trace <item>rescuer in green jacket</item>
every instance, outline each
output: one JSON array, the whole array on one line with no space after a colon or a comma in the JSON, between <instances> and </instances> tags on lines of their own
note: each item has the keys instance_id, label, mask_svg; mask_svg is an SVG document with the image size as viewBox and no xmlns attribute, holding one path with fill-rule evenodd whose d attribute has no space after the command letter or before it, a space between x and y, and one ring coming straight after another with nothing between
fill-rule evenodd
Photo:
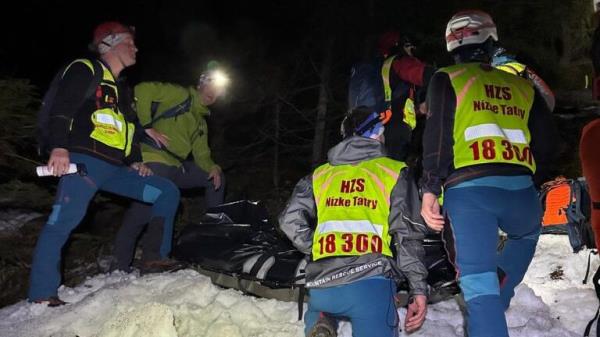
<instances>
[{"instance_id":1,"label":"rescuer in green jacket","mask_svg":"<svg viewBox=\"0 0 600 337\"><path fill-rule=\"evenodd\" d=\"M222 203L224 198L224 176L220 167L212 160L208 140L208 131L206 118L210 113L209 108L223 93L228 80L219 70L210 70L201 75L197 86L188 88L173 84L156 82L142 82L135 87L136 108L139 120L149 137L142 145L142 154L144 162L158 175L170 179L180 188L205 187L206 206L211 207ZM129 272L135 250L137 238L143 230L151 216L149 206L135 201L126 213L121 227L116 238L114 251L115 263L112 268ZM141 258L141 271L146 272L170 270L179 267L175 261L160 258L159 251L144 251ZM173 228L171 226L160 231L150 231L154 233L163 233L161 251L170 252ZM145 235L144 240L153 240Z\"/></svg>"}]
</instances>

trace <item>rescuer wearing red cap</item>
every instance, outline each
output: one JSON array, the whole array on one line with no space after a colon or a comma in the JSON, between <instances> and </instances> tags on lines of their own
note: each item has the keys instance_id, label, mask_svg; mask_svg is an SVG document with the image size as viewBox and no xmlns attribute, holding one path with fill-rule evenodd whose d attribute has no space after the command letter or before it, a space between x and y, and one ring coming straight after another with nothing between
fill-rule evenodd
<instances>
[{"instance_id":1,"label":"rescuer wearing red cap","mask_svg":"<svg viewBox=\"0 0 600 337\"><path fill-rule=\"evenodd\" d=\"M33 258L28 299L33 302L57 306L66 303L58 297L57 289L61 283L60 269L61 251L71 233L85 216L88 204L99 189L152 204L151 220L157 230L162 231L163 226L171 227L179 201L179 189L168 180L152 175L152 171L142 163L139 147L135 134L135 125L121 109L123 94L116 82L122 70L135 64L137 48L134 41L134 29L117 22L105 22L96 27L90 48L99 55L97 59L77 59L67 66L57 77L56 91L51 102L44 99L45 104L49 103L46 147L49 151L48 167L54 176L61 177L52 211L39 236ZM86 168L86 174L67 174L70 162ZM158 240L149 244L160 247L162 242ZM169 251L160 251L166 255Z\"/></svg>"},{"instance_id":2,"label":"rescuer wearing red cap","mask_svg":"<svg viewBox=\"0 0 600 337\"><path fill-rule=\"evenodd\" d=\"M392 116L385 129L385 146L389 157L396 160L405 161L409 153L412 134L417 124L417 116L421 109L420 105L424 102L426 89L430 78L435 70L414 56L415 46L407 37L403 37L398 31L387 31L380 36L378 42L378 49L380 56L384 58L383 65L381 72L383 78L385 97L387 108L391 108Z\"/></svg>"}]
</instances>

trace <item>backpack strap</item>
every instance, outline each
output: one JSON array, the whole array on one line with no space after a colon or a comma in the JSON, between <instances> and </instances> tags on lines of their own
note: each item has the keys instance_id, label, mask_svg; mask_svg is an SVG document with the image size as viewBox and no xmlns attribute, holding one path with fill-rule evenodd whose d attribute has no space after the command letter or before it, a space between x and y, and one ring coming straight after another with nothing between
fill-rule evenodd
<instances>
[{"instance_id":1,"label":"backpack strap","mask_svg":"<svg viewBox=\"0 0 600 337\"><path fill-rule=\"evenodd\" d=\"M586 272L582 283L585 284L587 284L588 277L589 275L591 260L591 255L598 255L598 251L596 250L590 250L587 263Z\"/></svg>"},{"instance_id":2,"label":"backpack strap","mask_svg":"<svg viewBox=\"0 0 600 337\"><path fill-rule=\"evenodd\" d=\"M160 102L154 102L156 101L151 102L151 112L152 120L147 124L142 127L146 128L150 127L157 121L162 119L176 117L190 110L191 107L192 97L190 94L183 102L172 107L168 109L163 112L158 116L156 116Z\"/></svg>"},{"instance_id":3,"label":"backpack strap","mask_svg":"<svg viewBox=\"0 0 600 337\"><path fill-rule=\"evenodd\" d=\"M600 301L600 266L595 273L593 278L594 286L595 291L598 298ZM587 325L584 333L584 337L589 337L591 328L594 322L597 320L600 313L600 304L593 319L589 321ZM598 337L600 337L600 328L599 330L597 326L596 335Z\"/></svg>"},{"instance_id":4,"label":"backpack strap","mask_svg":"<svg viewBox=\"0 0 600 337\"><path fill-rule=\"evenodd\" d=\"M151 114L152 120L147 124L142 127L144 128L148 128L152 127L155 122L162 119L176 117L190 110L191 107L192 97L190 94L183 102L172 107L168 109L158 116L156 116L160 102L155 101L151 102ZM156 143L145 133L141 141L155 148L165 152L174 158L183 163L186 159L176 154L169 150L165 147L158 147Z\"/></svg>"},{"instance_id":5,"label":"backpack strap","mask_svg":"<svg viewBox=\"0 0 600 337\"><path fill-rule=\"evenodd\" d=\"M298 311L298 321L302 321L303 309L304 300L306 292L306 289L304 285L300 285L298 289L299 290L298 297L297 307Z\"/></svg>"},{"instance_id":6,"label":"backpack strap","mask_svg":"<svg viewBox=\"0 0 600 337\"><path fill-rule=\"evenodd\" d=\"M100 63L100 61L94 59L90 59L91 62L93 67L93 80L90 84L86 91L85 98L93 97L98 86L101 82L103 78L104 72L103 66Z\"/></svg>"}]
</instances>

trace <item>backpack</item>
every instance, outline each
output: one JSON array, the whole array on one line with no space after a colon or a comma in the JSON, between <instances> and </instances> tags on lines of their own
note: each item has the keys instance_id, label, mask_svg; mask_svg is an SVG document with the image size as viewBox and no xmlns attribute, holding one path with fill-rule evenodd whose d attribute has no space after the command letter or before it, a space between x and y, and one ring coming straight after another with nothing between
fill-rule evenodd
<instances>
[{"instance_id":1,"label":"backpack","mask_svg":"<svg viewBox=\"0 0 600 337\"><path fill-rule=\"evenodd\" d=\"M594 237L590 222L591 210L590 198L586 182L584 178L570 179L560 176L542 185L540 193L540 199L543 211L542 224L542 234L567 234L569 237L569 241L574 253L579 252L584 246L590 249L596 248Z\"/></svg>"},{"instance_id":2,"label":"backpack","mask_svg":"<svg viewBox=\"0 0 600 337\"><path fill-rule=\"evenodd\" d=\"M61 83L62 78L67 69L73 63L71 63L60 68L51 81L48 89L44 95L42 101L40 108L37 114L37 119L36 130L38 146L38 155L43 156L47 155L51 149L49 148L50 140L50 133L49 126L50 112L52 108L56 94ZM100 83L103 77L103 68L99 61L92 59L87 59L90 60L93 66L93 79L86 90L84 98L78 107L88 98L93 96L97 87Z\"/></svg>"},{"instance_id":3,"label":"backpack","mask_svg":"<svg viewBox=\"0 0 600 337\"><path fill-rule=\"evenodd\" d=\"M381 112L386 110L386 108L383 78L381 73L383 65L383 59L375 59L369 62L361 62L354 65L351 69L348 94L348 109L352 110L360 106L364 106L370 108L375 112Z\"/></svg>"}]
</instances>

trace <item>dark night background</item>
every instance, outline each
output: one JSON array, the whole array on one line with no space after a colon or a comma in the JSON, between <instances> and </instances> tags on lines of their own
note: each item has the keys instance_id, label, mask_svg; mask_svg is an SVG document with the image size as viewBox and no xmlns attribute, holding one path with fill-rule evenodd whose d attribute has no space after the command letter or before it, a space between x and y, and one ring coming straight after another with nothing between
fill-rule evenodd
<instances>
[{"instance_id":1,"label":"dark night background","mask_svg":"<svg viewBox=\"0 0 600 337\"><path fill-rule=\"evenodd\" d=\"M40 98L57 70L72 59L86 55L93 28L103 21L118 20L136 27L137 64L123 72L131 85L148 80L170 81L186 85L193 84L208 61L217 59L231 76L232 85L226 96L212 110L209 132L214 159L224 168L228 181L226 200L246 198L263 200L274 218L296 181L325 159L326 150L340 140L338 124L346 111L346 94L351 63L374 55L377 35L389 29L397 29L412 39L418 47L417 56L427 63L441 67L452 63L445 49L444 35L446 22L458 9L480 8L491 14L497 24L500 41L523 62L534 68L554 89L558 99L557 115L567 115L569 119L557 119L563 136L562 163L556 170L572 176L580 174L575 150L581 126L590 116L578 118L584 107L592 105L590 90L584 88L593 71L589 54L594 25L592 1L530 0L480 1L440 0L296 1L109 1L93 2L20 0L12 10L4 6L0 44L0 209L28 209L40 211L44 216L21 229L17 237L0 235L0 283L7 292L0 295L0 306L23 298L23 283L37 233L52 202L55 180L34 178L34 167L43 160L35 155L34 124ZM67 283L99 270L97 266L81 267L102 252L106 253L127 201L101 194L90 207L89 218L80 228L66 251L65 270ZM193 206L199 197L193 193L184 197L179 219L180 224L193 220L200 211ZM87 248L87 255L74 252L78 244Z\"/></svg>"}]
</instances>

